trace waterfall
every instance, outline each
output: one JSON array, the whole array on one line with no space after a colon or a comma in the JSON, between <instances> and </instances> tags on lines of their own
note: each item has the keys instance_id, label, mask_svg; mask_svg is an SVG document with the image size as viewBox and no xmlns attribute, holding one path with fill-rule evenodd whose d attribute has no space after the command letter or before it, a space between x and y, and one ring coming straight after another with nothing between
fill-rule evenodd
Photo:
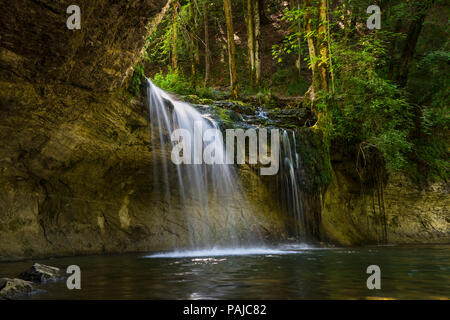
<instances>
[{"instance_id":1,"label":"waterfall","mask_svg":"<svg viewBox=\"0 0 450 320\"><path fill-rule=\"evenodd\" d=\"M295 235L298 239L305 240L306 234L306 218L303 205L301 187L300 183L301 179L301 160L297 151L297 147L295 133L293 130L283 130L281 137L281 159L280 174L281 178L280 185L281 185L280 196L281 204L284 210L292 216L294 222L291 228Z\"/></svg>"},{"instance_id":2,"label":"waterfall","mask_svg":"<svg viewBox=\"0 0 450 320\"><path fill-rule=\"evenodd\" d=\"M163 200L171 210L184 211L183 219L189 233L189 245L194 248L216 245L238 246L262 242L258 230L255 212L253 212L241 185L234 165L218 164L185 164L175 165L171 160L171 152L174 145L171 140L171 136L175 129L184 129L188 131L194 136L197 126L201 125L200 131L202 135L206 130L217 128L217 124L207 116L200 113L190 105L184 102L178 101L147 79L147 93L150 115L152 150L154 166L153 178L155 186L160 186L160 191L164 196ZM225 154L226 150L223 141L215 140L217 152ZM178 202L177 208L170 207L174 202ZM192 154L194 154L195 145L192 145Z\"/></svg>"},{"instance_id":3,"label":"waterfall","mask_svg":"<svg viewBox=\"0 0 450 320\"><path fill-rule=\"evenodd\" d=\"M189 104L175 99L147 79L147 93L150 117L153 161L153 185L159 187L159 195L163 195L157 201L165 203L164 209L172 212L183 212L182 223L187 229L189 236L189 247L198 248L216 246L229 246L262 245L262 238L259 232L258 212L254 212L242 186L235 165L217 164L174 164L171 160L171 152L174 146L171 137L175 129L185 129L193 136L199 132L203 136L206 130L219 128L217 124L208 114L202 114ZM301 200L300 175L301 163L297 149L294 131L283 130L280 139L281 150L280 157L280 170L277 177L280 187L278 194L284 214L289 216L287 230L298 239L304 239L305 231L305 216ZM223 140L215 140L215 150L222 155L227 154ZM197 147L192 142L191 147L193 156Z\"/></svg>"}]
</instances>

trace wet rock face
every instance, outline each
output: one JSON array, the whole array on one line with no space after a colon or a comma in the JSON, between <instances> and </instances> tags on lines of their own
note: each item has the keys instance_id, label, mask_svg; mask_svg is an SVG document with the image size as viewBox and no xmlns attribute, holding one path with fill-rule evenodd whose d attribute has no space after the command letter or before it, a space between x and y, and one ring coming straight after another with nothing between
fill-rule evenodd
<instances>
[{"instance_id":1,"label":"wet rock face","mask_svg":"<svg viewBox=\"0 0 450 320\"><path fill-rule=\"evenodd\" d=\"M142 100L125 96L122 92L100 93L68 85L39 85L28 82L0 80L0 122L0 210L0 260L47 256L136 251L168 250L189 245L189 231L186 226L186 215L177 190L171 189L171 202L167 201L164 181L153 181L154 169L163 167L161 161L171 164L169 159L160 160L161 150L152 147L148 111ZM273 202L273 193L267 188L271 183L262 184L257 170L247 169L245 173L244 184L257 214L258 228L264 230L264 237L282 237L282 222L279 209ZM171 187L178 185L178 177L174 174L169 177ZM231 203L230 207L240 211L240 203Z\"/></svg>"},{"instance_id":2,"label":"wet rock face","mask_svg":"<svg viewBox=\"0 0 450 320\"><path fill-rule=\"evenodd\" d=\"M161 150L152 149L147 108L141 99L132 99L124 90L126 80L141 53L150 22L157 19L167 6L168 0L138 0L124 1L102 0L57 1L43 0L17 0L2 6L2 15L0 22L0 260L20 259L33 257L135 251L168 250L189 245L189 235L184 208L177 190L172 190L172 200L166 201L164 182L152 180L154 169L162 167L160 156ZM266 238L283 236L279 208L270 202L273 198L269 189L262 185L256 172L249 169L241 170L253 202L254 212L258 213L256 229L263 230ZM67 6L77 4L81 9L81 30L69 30L66 26ZM171 186L178 185L178 176L169 176ZM42 275L23 275L35 281L42 280ZM234 203L229 207L239 212L242 204Z\"/></svg>"},{"instance_id":3,"label":"wet rock face","mask_svg":"<svg viewBox=\"0 0 450 320\"><path fill-rule=\"evenodd\" d=\"M382 190L371 188L361 189L361 183L350 176L346 171L334 169L333 180L327 190L323 200L322 221L324 236L327 240L340 244L349 245L387 243L449 243L450 239L450 199L448 185L437 183L420 188L403 175L390 176Z\"/></svg>"},{"instance_id":4,"label":"wet rock face","mask_svg":"<svg viewBox=\"0 0 450 320\"><path fill-rule=\"evenodd\" d=\"M147 35L149 25L165 6L169 0L135 0L129 1L95 0L60 1L48 0L16 0L3 3L0 24L0 69L12 77L18 76L30 81L47 83L51 81L58 81L98 91L111 90L120 86L130 74L134 65L139 57ZM65 24L70 14L66 13L68 5L77 4L81 10L81 30L69 30Z\"/></svg>"},{"instance_id":5,"label":"wet rock face","mask_svg":"<svg viewBox=\"0 0 450 320\"><path fill-rule=\"evenodd\" d=\"M260 107L256 107L246 103L229 101L215 101L210 104L217 108L217 107L229 114L228 117L239 127L261 126L276 127L281 129L298 128L305 126L310 126L312 125L317 121L309 108L301 107L285 109L276 108L274 109L267 109ZM220 122L220 112L218 119Z\"/></svg>"},{"instance_id":6,"label":"wet rock face","mask_svg":"<svg viewBox=\"0 0 450 320\"><path fill-rule=\"evenodd\" d=\"M37 263L35 263L31 268L21 273L21 274L17 277L24 280L33 282L38 283L45 283L49 281L55 281L59 278L61 278L63 274L62 274L60 269L55 267L45 265Z\"/></svg>"}]
</instances>

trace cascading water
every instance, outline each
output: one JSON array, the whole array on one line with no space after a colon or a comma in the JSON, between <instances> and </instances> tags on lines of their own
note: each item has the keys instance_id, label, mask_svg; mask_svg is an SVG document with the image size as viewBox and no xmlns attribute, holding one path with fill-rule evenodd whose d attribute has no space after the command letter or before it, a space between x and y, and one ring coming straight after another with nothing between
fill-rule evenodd
<instances>
[{"instance_id":1,"label":"cascading water","mask_svg":"<svg viewBox=\"0 0 450 320\"><path fill-rule=\"evenodd\" d=\"M297 150L296 140L294 131L283 130L281 137L281 161L280 170L281 182L280 180L281 187L280 198L282 206L286 212L290 213L293 217L294 222L293 227L295 235L298 239L305 240L306 232L306 218L302 201L300 181L301 175L301 160Z\"/></svg>"},{"instance_id":2,"label":"cascading water","mask_svg":"<svg viewBox=\"0 0 450 320\"><path fill-rule=\"evenodd\" d=\"M217 128L217 124L188 104L174 99L167 93L155 85L148 79L148 97L152 139L153 161L160 164L154 167L154 185L160 185L163 190L164 200L170 206L176 200L180 202L177 209L181 209L184 213L184 219L189 235L189 245L194 248L218 245L225 246L232 246L247 245L261 242L254 213L249 205L241 186L234 166L223 164L188 164L174 165L171 160L171 151L174 146L171 140L171 136L175 129L183 129L189 131L193 137L196 131L203 135L206 130ZM215 140L216 145L215 150L220 153L225 154L226 150L221 140ZM192 155L194 155L194 148L199 147L192 144Z\"/></svg>"},{"instance_id":3,"label":"cascading water","mask_svg":"<svg viewBox=\"0 0 450 320\"><path fill-rule=\"evenodd\" d=\"M171 160L171 154L174 144L171 139L175 129L186 129L193 137L196 133L202 136L207 129L218 129L217 123L206 115L202 114L187 103L176 100L148 80L147 92L150 116L152 149L154 168L154 185L159 186L160 201L165 201L167 210L183 212L182 223L189 233L189 248L206 248L216 246L232 247L262 245L262 238L259 233L257 214L252 208L241 185L235 165L217 164L183 164L175 165ZM292 222L287 228L298 239L305 239L305 216L301 200L300 175L301 162L296 149L295 132L283 130L280 139L281 149L278 179L280 187L279 195L284 213L290 216ZM227 153L222 139L214 140L216 152L222 156ZM195 143L191 143L192 157L195 161ZM205 146L201 145L200 150L201 154Z\"/></svg>"}]
</instances>

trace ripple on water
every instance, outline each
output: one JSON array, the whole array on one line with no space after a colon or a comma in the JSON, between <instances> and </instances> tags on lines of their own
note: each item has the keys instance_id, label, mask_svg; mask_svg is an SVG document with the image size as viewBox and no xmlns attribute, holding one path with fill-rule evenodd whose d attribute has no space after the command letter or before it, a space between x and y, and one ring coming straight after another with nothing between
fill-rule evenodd
<instances>
[{"instance_id":1,"label":"ripple on water","mask_svg":"<svg viewBox=\"0 0 450 320\"><path fill-rule=\"evenodd\" d=\"M203 257L231 256L250 255L272 255L295 254L301 253L303 249L304 250L310 248L304 244L303 246L274 248L266 247L235 248L214 248L193 250L179 251L165 252L144 256L144 258L180 258Z\"/></svg>"}]
</instances>

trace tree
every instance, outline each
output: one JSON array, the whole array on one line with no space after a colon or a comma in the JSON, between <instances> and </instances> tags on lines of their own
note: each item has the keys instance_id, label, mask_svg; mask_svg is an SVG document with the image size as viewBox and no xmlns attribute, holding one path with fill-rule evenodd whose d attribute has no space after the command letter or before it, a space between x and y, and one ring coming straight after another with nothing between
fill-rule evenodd
<instances>
[{"instance_id":1,"label":"tree","mask_svg":"<svg viewBox=\"0 0 450 320\"><path fill-rule=\"evenodd\" d=\"M208 19L207 4L208 0L203 0L202 3L203 13L204 27L205 55L205 87L207 87L209 83L210 79L210 66L211 56L209 42L209 30Z\"/></svg>"},{"instance_id":2,"label":"tree","mask_svg":"<svg viewBox=\"0 0 450 320\"><path fill-rule=\"evenodd\" d=\"M315 8L312 0L304 0L305 14L305 28L308 47L309 54L310 58L310 65L312 73L312 81L311 86L309 90L310 97L312 101L314 101L316 92L320 90L320 77L318 69L318 58L316 52L316 47L314 41L313 25L314 21L313 21L315 14Z\"/></svg>"},{"instance_id":3,"label":"tree","mask_svg":"<svg viewBox=\"0 0 450 320\"><path fill-rule=\"evenodd\" d=\"M253 0L247 0L246 12L247 34L247 38L248 54L250 70L250 81L251 87L254 87L255 79L255 60L254 43L255 45L254 36L254 20L252 16L253 16Z\"/></svg>"},{"instance_id":4,"label":"tree","mask_svg":"<svg viewBox=\"0 0 450 320\"><path fill-rule=\"evenodd\" d=\"M299 16L297 24L297 29L298 27L297 34L298 56L297 58L296 65L297 68L299 73L299 78L301 78L301 62L302 58L301 51L301 20ZM291 2L291 9L295 9L299 11L301 7L301 2L300 0L296 0Z\"/></svg>"},{"instance_id":5,"label":"tree","mask_svg":"<svg viewBox=\"0 0 450 320\"><path fill-rule=\"evenodd\" d=\"M197 38L198 24L198 8L196 0L192 0L189 5L189 23L188 27L189 29L189 39L190 45L189 45L191 60L191 69L192 83L195 89L196 85L196 69L199 62L198 42Z\"/></svg>"},{"instance_id":6,"label":"tree","mask_svg":"<svg viewBox=\"0 0 450 320\"><path fill-rule=\"evenodd\" d=\"M327 13L327 0L320 0L320 4L319 8L320 16L318 28L318 34L317 41L320 54L319 62L318 66L320 74L321 90L328 91L328 76L329 72L328 69L329 58L328 53L327 26L328 22Z\"/></svg>"},{"instance_id":7,"label":"tree","mask_svg":"<svg viewBox=\"0 0 450 320\"><path fill-rule=\"evenodd\" d=\"M238 88L236 66L236 60L235 62L236 52L234 40L234 30L233 26L231 4L231 0L224 0L224 9L226 21L227 33L227 43L228 47L229 63L230 83L232 95L234 98L238 98Z\"/></svg>"},{"instance_id":8,"label":"tree","mask_svg":"<svg viewBox=\"0 0 450 320\"><path fill-rule=\"evenodd\" d=\"M256 0L247 0L246 5L247 40L248 49L250 72L250 79L251 87L259 87L261 83L261 33L260 29L261 21L260 19L261 15L260 5L260 1Z\"/></svg>"},{"instance_id":9,"label":"tree","mask_svg":"<svg viewBox=\"0 0 450 320\"><path fill-rule=\"evenodd\" d=\"M330 45L329 43L327 25L328 27L327 0L304 0L305 18L305 28L310 58L310 61L312 73L312 83L309 91L311 100L314 101L316 97L316 93L321 90L328 92L329 72L329 49Z\"/></svg>"},{"instance_id":10,"label":"tree","mask_svg":"<svg viewBox=\"0 0 450 320\"><path fill-rule=\"evenodd\" d=\"M261 47L261 42L260 19L260 1L255 1L254 6L254 10L253 14L254 20L254 31L255 35L254 36L255 46L254 50L255 56L255 87L259 87L261 83L261 59L260 55Z\"/></svg>"},{"instance_id":11,"label":"tree","mask_svg":"<svg viewBox=\"0 0 450 320\"><path fill-rule=\"evenodd\" d=\"M424 1L419 1L419 2L416 8L416 13L415 17L411 23L408 30L406 40L403 48L399 65L396 79L400 86L406 86L408 75L410 63L413 57L417 43L419 37L423 26L424 21L428 13L435 1L433 0L428 0Z\"/></svg>"},{"instance_id":12,"label":"tree","mask_svg":"<svg viewBox=\"0 0 450 320\"><path fill-rule=\"evenodd\" d=\"M178 38L177 31L178 17L177 10L179 6L179 5L178 1L173 1L172 4L172 39L171 37L172 43L172 51L171 49L172 57L172 70L177 71L178 67L178 53L177 44Z\"/></svg>"}]
</instances>

